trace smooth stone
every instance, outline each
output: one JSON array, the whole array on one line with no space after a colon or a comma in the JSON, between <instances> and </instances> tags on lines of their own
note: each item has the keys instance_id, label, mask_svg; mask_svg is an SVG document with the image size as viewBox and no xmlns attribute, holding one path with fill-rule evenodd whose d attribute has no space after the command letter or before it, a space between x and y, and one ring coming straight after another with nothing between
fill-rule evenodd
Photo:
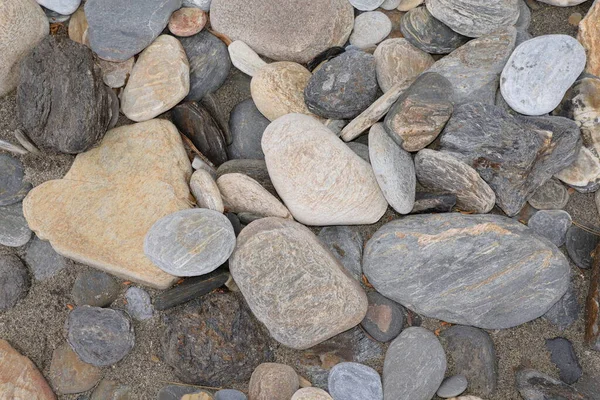
<instances>
[{"instance_id":1,"label":"smooth stone","mask_svg":"<svg viewBox=\"0 0 600 400\"><path fill-rule=\"evenodd\" d=\"M386 352L383 369L383 383L385 400L403 399L428 400L433 397L443 380L446 367L446 359L443 348L433 333L421 327L411 327L404 330L391 344Z\"/></svg>"},{"instance_id":2,"label":"smooth stone","mask_svg":"<svg viewBox=\"0 0 600 400\"><path fill-rule=\"evenodd\" d=\"M0 61L0 98L14 90L17 86L19 79L20 63L49 33L49 23L41 7L33 0L23 0L21 1L3 1L0 5L0 24L3 28L3 33L0 39L0 52L3 56Z\"/></svg>"},{"instance_id":3,"label":"smooth stone","mask_svg":"<svg viewBox=\"0 0 600 400\"><path fill-rule=\"evenodd\" d=\"M99 367L114 365L121 360L133 349L135 342L135 336L131 320L124 311L87 306L78 307L69 313L66 325L67 332L67 340L69 344L83 362Z\"/></svg>"},{"instance_id":4,"label":"smooth stone","mask_svg":"<svg viewBox=\"0 0 600 400\"><path fill-rule=\"evenodd\" d=\"M84 7L81 7L71 15L68 26L68 35L70 39L78 43L87 45L89 48L88 32L88 28L89 28L86 16L85 15Z\"/></svg>"},{"instance_id":5,"label":"smooth stone","mask_svg":"<svg viewBox=\"0 0 600 400\"><path fill-rule=\"evenodd\" d=\"M226 44L217 37L206 31L203 31L195 35L180 40L187 55L190 67L190 89L185 101L199 101L208 94L214 92L222 86L226 79L231 69L231 62Z\"/></svg>"},{"instance_id":6,"label":"smooth stone","mask_svg":"<svg viewBox=\"0 0 600 400\"><path fill-rule=\"evenodd\" d=\"M347 144L350 149L364 160L370 163L369 148L369 146L362 143L354 142L352 142L347 143Z\"/></svg>"},{"instance_id":7,"label":"smooth stone","mask_svg":"<svg viewBox=\"0 0 600 400\"><path fill-rule=\"evenodd\" d=\"M392 23L386 14L379 11L370 11L368 12L362 13L355 18L354 27L349 39L350 44L359 48L365 49L376 45L382 41L389 35L392 30Z\"/></svg>"},{"instance_id":8,"label":"smooth stone","mask_svg":"<svg viewBox=\"0 0 600 400\"><path fill-rule=\"evenodd\" d=\"M540 2L556 6L563 7L569 7L581 4L588 0L539 0Z\"/></svg>"},{"instance_id":9,"label":"smooth stone","mask_svg":"<svg viewBox=\"0 0 600 400\"><path fill-rule=\"evenodd\" d=\"M132 391L130 386L126 385L122 385L115 381L104 379L99 384L95 389L90 398L90 400L104 400L108 399L113 400L133 400L133 396Z\"/></svg>"},{"instance_id":10,"label":"smooth stone","mask_svg":"<svg viewBox=\"0 0 600 400\"><path fill-rule=\"evenodd\" d=\"M580 150L574 162L554 175L556 178L574 188L581 193L588 193L596 191L598 188L598 183L600 180L600 159L590 150L587 147L583 146Z\"/></svg>"},{"instance_id":11,"label":"smooth stone","mask_svg":"<svg viewBox=\"0 0 600 400\"><path fill-rule=\"evenodd\" d=\"M400 0L399 6L397 8L398 10L403 12L407 12L423 4L425 0Z\"/></svg>"},{"instance_id":12,"label":"smooth stone","mask_svg":"<svg viewBox=\"0 0 600 400\"><path fill-rule=\"evenodd\" d=\"M154 310L151 301L150 295L143 289L135 287L130 287L125 293L126 309L130 316L132 316L135 320L142 321L149 319L153 316Z\"/></svg>"},{"instance_id":13,"label":"smooth stone","mask_svg":"<svg viewBox=\"0 0 600 400\"><path fill-rule=\"evenodd\" d=\"M241 40L261 55L277 61L291 61L299 63L306 63L323 51L331 47L343 45L347 40L353 27L354 11L348 0L334 0L326 2L315 0L291 0L275 4L258 0L212 0L210 16L213 29L234 40Z\"/></svg>"},{"instance_id":14,"label":"smooth stone","mask_svg":"<svg viewBox=\"0 0 600 400\"><path fill-rule=\"evenodd\" d=\"M216 182L212 175L207 171L203 169L197 169L192 175L190 182L190 189L196 200L198 207L213 210L222 213L224 212L223 200Z\"/></svg>"},{"instance_id":15,"label":"smooth stone","mask_svg":"<svg viewBox=\"0 0 600 400\"><path fill-rule=\"evenodd\" d=\"M504 99L512 109L522 114L529 115L541 115L551 112L560 104L566 92L573 84L584 69L586 58L584 49L575 38L565 35L545 35L527 41L519 45L512 54L502 72L500 83L501 92ZM551 75L547 71L552 71Z\"/></svg>"},{"instance_id":16,"label":"smooth stone","mask_svg":"<svg viewBox=\"0 0 600 400\"><path fill-rule=\"evenodd\" d=\"M102 71L103 82L111 88L122 88L127 82L132 72L135 61L133 57L123 62L114 62L98 59L97 61Z\"/></svg>"},{"instance_id":17,"label":"smooth stone","mask_svg":"<svg viewBox=\"0 0 600 400\"><path fill-rule=\"evenodd\" d=\"M382 9L387 10L395 10L400 4L402 0L384 0L384 1L380 6Z\"/></svg>"},{"instance_id":18,"label":"smooth stone","mask_svg":"<svg viewBox=\"0 0 600 400\"><path fill-rule=\"evenodd\" d=\"M386 200L395 211L401 214L408 214L413 209L416 183L415 167L411 155L395 143L385 130L383 124L376 124L370 129L369 138L369 158L377 181Z\"/></svg>"},{"instance_id":19,"label":"smooth stone","mask_svg":"<svg viewBox=\"0 0 600 400\"><path fill-rule=\"evenodd\" d=\"M600 237L576 225L572 225L567 229L566 240L566 246L569 257L579 268L588 269L592 267L592 255L594 252L596 247L600 241ZM597 231L597 229L592 228L591 231Z\"/></svg>"},{"instance_id":20,"label":"smooth stone","mask_svg":"<svg viewBox=\"0 0 600 400\"><path fill-rule=\"evenodd\" d=\"M584 395L589 397L589 400L600 400L600 382L596 376L591 374L584 374L578 381L577 383L573 385L580 393Z\"/></svg>"},{"instance_id":21,"label":"smooth stone","mask_svg":"<svg viewBox=\"0 0 600 400\"><path fill-rule=\"evenodd\" d=\"M158 294L154 299L154 308L161 311L171 308L207 294L227 283L230 279L230 274L223 268L220 268L208 274L197 277L187 278L182 283L177 285L172 288Z\"/></svg>"},{"instance_id":22,"label":"smooth stone","mask_svg":"<svg viewBox=\"0 0 600 400\"><path fill-rule=\"evenodd\" d=\"M579 391L573 387L559 380L557 380L547 375L532 369L522 369L516 372L516 388L524 400L552 399L569 400L575 400L586 399Z\"/></svg>"},{"instance_id":23,"label":"smooth stone","mask_svg":"<svg viewBox=\"0 0 600 400\"><path fill-rule=\"evenodd\" d=\"M386 0L351 0L350 3L352 6L358 10L363 11L371 11L376 9L381 6L384 2Z\"/></svg>"},{"instance_id":24,"label":"smooth stone","mask_svg":"<svg viewBox=\"0 0 600 400\"><path fill-rule=\"evenodd\" d=\"M563 331L568 328L578 319L580 310L581 308L577 299L577 293L576 293L572 283L571 283L565 295L556 303L552 307L543 317L553 325L560 331Z\"/></svg>"},{"instance_id":25,"label":"smooth stone","mask_svg":"<svg viewBox=\"0 0 600 400\"><path fill-rule=\"evenodd\" d=\"M323 243L340 262L347 272L359 282L362 278L362 267L363 237L359 232L351 227L347 226L331 226L322 228L318 235L319 240Z\"/></svg>"},{"instance_id":26,"label":"smooth stone","mask_svg":"<svg viewBox=\"0 0 600 400\"><path fill-rule=\"evenodd\" d=\"M202 169L209 173L215 180L217 175L215 167L211 165L210 165L205 161L197 155L195 155L193 160L192 163L192 167L195 171L196 170Z\"/></svg>"},{"instance_id":27,"label":"smooth stone","mask_svg":"<svg viewBox=\"0 0 600 400\"><path fill-rule=\"evenodd\" d=\"M453 109L452 99L453 91L451 83L444 77L436 73L423 73L414 82L399 98L390 109L384 120L384 127L391 138L406 151L419 151L433 142L442 130L452 115Z\"/></svg>"},{"instance_id":28,"label":"smooth stone","mask_svg":"<svg viewBox=\"0 0 600 400\"><path fill-rule=\"evenodd\" d=\"M56 252L48 241L41 240L37 237L35 237L28 246L26 250L24 259L31 270L36 280L41 281L52 277L62 270L68 267L69 263L67 259Z\"/></svg>"},{"instance_id":29,"label":"smooth stone","mask_svg":"<svg viewBox=\"0 0 600 400\"><path fill-rule=\"evenodd\" d=\"M294 113L311 114L305 103L304 96L304 91L313 75L305 68L299 64L291 62L274 62L263 67L254 75L251 81L251 94L257 108L265 117L272 121L286 114Z\"/></svg>"},{"instance_id":30,"label":"smooth stone","mask_svg":"<svg viewBox=\"0 0 600 400\"><path fill-rule=\"evenodd\" d=\"M550 352L552 362L556 365L559 370L560 375L560 380L568 384L573 384L582 376L583 372L572 344L569 340L561 337L545 340L546 346Z\"/></svg>"},{"instance_id":31,"label":"smooth stone","mask_svg":"<svg viewBox=\"0 0 600 400\"><path fill-rule=\"evenodd\" d=\"M60 14L67 16L73 14L78 8L82 0L37 0L37 3L46 8Z\"/></svg>"},{"instance_id":32,"label":"smooth stone","mask_svg":"<svg viewBox=\"0 0 600 400\"><path fill-rule=\"evenodd\" d=\"M304 90L304 100L309 111L324 118L341 119L350 119L356 117L374 102L377 98L378 88L374 56L360 51L347 51L322 65L311 77Z\"/></svg>"},{"instance_id":33,"label":"smooth stone","mask_svg":"<svg viewBox=\"0 0 600 400\"><path fill-rule=\"evenodd\" d=\"M223 389L221 390L220 390L215 393L214 400L247 400L247 398L245 394L237 390L231 389Z\"/></svg>"},{"instance_id":34,"label":"smooth stone","mask_svg":"<svg viewBox=\"0 0 600 400\"><path fill-rule=\"evenodd\" d=\"M111 105L114 101L103 82L100 68L94 63L93 54L87 47L64 37L48 36L21 62L20 80L17 95L17 115L22 129L39 149L45 151L57 151L67 153L80 153L90 148L101 139L109 127L113 113Z\"/></svg>"},{"instance_id":35,"label":"smooth stone","mask_svg":"<svg viewBox=\"0 0 600 400\"><path fill-rule=\"evenodd\" d=\"M199 393L201 390L196 387L191 386L175 385L169 385L160 389L157 395L157 400L181 400L182 396L188 394Z\"/></svg>"},{"instance_id":36,"label":"smooth stone","mask_svg":"<svg viewBox=\"0 0 600 400\"><path fill-rule=\"evenodd\" d=\"M230 270L246 301L256 317L265 325L274 339L286 346L296 349L309 348L359 324L367 311L367 298L359 284L343 268L340 263L307 227L289 220L278 218L264 218L251 223L240 233L235 251L230 259ZM299 287L295 282L304 282Z\"/></svg>"},{"instance_id":37,"label":"smooth stone","mask_svg":"<svg viewBox=\"0 0 600 400\"><path fill-rule=\"evenodd\" d=\"M416 191L415 204L410 214L427 213L440 213L451 212L457 201L456 195L451 193L429 193Z\"/></svg>"},{"instance_id":38,"label":"smooth stone","mask_svg":"<svg viewBox=\"0 0 600 400\"><path fill-rule=\"evenodd\" d=\"M110 61L124 61L139 53L150 45L162 32L167 25L170 17L173 12L181 7L182 0L136 0L124 2L117 0L90 0L85 3L85 14L89 26L88 37L91 48L100 58Z\"/></svg>"},{"instance_id":39,"label":"smooth stone","mask_svg":"<svg viewBox=\"0 0 600 400\"><path fill-rule=\"evenodd\" d=\"M466 377L463 375L455 375L445 379L440 386L436 393L438 397L445 398L451 398L459 395L464 392L467 388L468 383Z\"/></svg>"},{"instance_id":40,"label":"smooth stone","mask_svg":"<svg viewBox=\"0 0 600 400\"><path fill-rule=\"evenodd\" d=\"M409 10L402 18L401 31L406 39L414 46L425 52L432 54L447 54L455 50L466 43L470 39L455 32L447 26L432 16L426 7L419 7Z\"/></svg>"},{"instance_id":41,"label":"smooth stone","mask_svg":"<svg viewBox=\"0 0 600 400\"><path fill-rule=\"evenodd\" d=\"M388 91L396 84L404 82L411 84L420 74L428 69L434 64L434 60L431 55L413 46L407 39L402 38L386 39L379 44L373 54L375 58L377 78L379 85L384 93Z\"/></svg>"},{"instance_id":42,"label":"smooth stone","mask_svg":"<svg viewBox=\"0 0 600 400\"><path fill-rule=\"evenodd\" d=\"M99 382L102 377L102 371L98 368L90 364L84 363L71 348L68 344L65 343L53 351L49 372L49 379L52 386L57 393L62 394L69 394L85 392L93 388Z\"/></svg>"},{"instance_id":43,"label":"smooth stone","mask_svg":"<svg viewBox=\"0 0 600 400\"><path fill-rule=\"evenodd\" d=\"M543 210L535 213L528 221L528 226L538 235L545 237L558 247L559 247L565 244L567 231L570 227L572 223L571 216L566 211L560 210Z\"/></svg>"},{"instance_id":44,"label":"smooth stone","mask_svg":"<svg viewBox=\"0 0 600 400\"><path fill-rule=\"evenodd\" d=\"M24 217L22 204L20 202L5 206L0 206L0 245L11 247L19 247L25 245L31 239L31 231L28 226L27 222Z\"/></svg>"},{"instance_id":45,"label":"smooth stone","mask_svg":"<svg viewBox=\"0 0 600 400\"><path fill-rule=\"evenodd\" d=\"M232 293L214 293L203 297L201 301L193 301L174 310L169 316L169 322L166 326L162 338L163 358L166 363L171 366L176 377L186 383L213 386L230 385L236 383L246 383L254 370L260 363L272 361L273 355L269 345L268 335L252 315L242 300ZM205 349L212 349L208 353Z\"/></svg>"},{"instance_id":46,"label":"smooth stone","mask_svg":"<svg viewBox=\"0 0 600 400\"><path fill-rule=\"evenodd\" d=\"M222 164L217 170L217 178L230 173L241 173L246 175L255 180L272 194L278 196L277 192L274 187L268 172L266 162L263 160L239 159L234 159Z\"/></svg>"},{"instance_id":47,"label":"smooth stone","mask_svg":"<svg viewBox=\"0 0 600 400\"><path fill-rule=\"evenodd\" d=\"M311 387L308 387L297 390L294 394L290 400L333 400L333 398L325 391L323 389Z\"/></svg>"},{"instance_id":48,"label":"smooth stone","mask_svg":"<svg viewBox=\"0 0 600 400\"><path fill-rule=\"evenodd\" d=\"M42 374L30 359L22 355L10 345L7 341L0 339L0 358L2 361L0 364L0 398L8 399L57 400L55 395Z\"/></svg>"},{"instance_id":49,"label":"smooth stone","mask_svg":"<svg viewBox=\"0 0 600 400\"><path fill-rule=\"evenodd\" d=\"M404 322L404 310L402 306L376 292L368 292L367 296L369 304L366 316L361 323L361 327L374 339L381 342L388 342L396 338L402 330Z\"/></svg>"},{"instance_id":50,"label":"smooth stone","mask_svg":"<svg viewBox=\"0 0 600 400\"><path fill-rule=\"evenodd\" d=\"M240 40L236 40L229 44L228 49L229 54L232 64L238 69L247 75L253 76L263 67L268 64L261 59L259 55L246 44Z\"/></svg>"},{"instance_id":51,"label":"smooth stone","mask_svg":"<svg viewBox=\"0 0 600 400\"><path fill-rule=\"evenodd\" d=\"M210 7L212 0L183 0L183 7L194 7L199 8L207 13L210 9Z\"/></svg>"},{"instance_id":52,"label":"smooth stone","mask_svg":"<svg viewBox=\"0 0 600 400\"><path fill-rule=\"evenodd\" d=\"M461 211L480 213L489 213L495 204L496 197L493 191L489 186L480 176L475 169L451 155L446 153L428 149L423 149L417 153L414 161L417 179L421 185L436 192L445 192L454 194L456 198L456 205Z\"/></svg>"},{"instance_id":53,"label":"smooth stone","mask_svg":"<svg viewBox=\"0 0 600 400\"><path fill-rule=\"evenodd\" d=\"M465 36L477 38L482 36L487 35L506 27L513 26L518 20L520 13L519 5L517 0L500 0L493 2L482 3L477 0L432 0L426 2L427 9L436 18L456 32Z\"/></svg>"},{"instance_id":54,"label":"smooth stone","mask_svg":"<svg viewBox=\"0 0 600 400\"><path fill-rule=\"evenodd\" d=\"M529 204L539 210L557 210L562 209L567 205L570 196L568 191L562 183L555 179L550 179L540 186L528 200Z\"/></svg>"},{"instance_id":55,"label":"smooth stone","mask_svg":"<svg viewBox=\"0 0 600 400\"><path fill-rule=\"evenodd\" d=\"M211 272L227 261L235 246L235 234L229 220L221 213L207 209L190 209L176 212L159 219L149 230L144 241L144 252L149 259L165 272L177 276L197 276Z\"/></svg>"},{"instance_id":56,"label":"smooth stone","mask_svg":"<svg viewBox=\"0 0 600 400\"><path fill-rule=\"evenodd\" d=\"M6 311L14 307L18 301L26 297L30 284L29 276L26 268L18 257L10 254L0 256L0 312Z\"/></svg>"},{"instance_id":57,"label":"smooth stone","mask_svg":"<svg viewBox=\"0 0 600 400\"><path fill-rule=\"evenodd\" d=\"M154 120L113 129L108 132L99 146L77 156L69 171L63 179L48 181L34 188L23 202L24 215L31 229L43 240L48 240L59 254L84 264L98 268L117 276L155 288L167 289L177 278L162 271L144 254L143 245L146 233L157 220L176 211L188 209L192 203L189 191L189 180L192 170L179 133L173 124L165 120Z\"/></svg>"},{"instance_id":58,"label":"smooth stone","mask_svg":"<svg viewBox=\"0 0 600 400\"><path fill-rule=\"evenodd\" d=\"M299 381L298 376L293 368L285 364L269 363L263 363L258 366L252 374L249 384L249 398L253 400L289 400L299 388Z\"/></svg>"},{"instance_id":59,"label":"smooth stone","mask_svg":"<svg viewBox=\"0 0 600 400\"><path fill-rule=\"evenodd\" d=\"M483 330L474 327L466 326L453 326L441 332L440 339L445 349L449 364L451 368L448 372L452 374L465 376L467 378L470 393L488 397L494 393L497 387L498 373L498 363L494 343L488 333Z\"/></svg>"},{"instance_id":60,"label":"smooth stone","mask_svg":"<svg viewBox=\"0 0 600 400\"><path fill-rule=\"evenodd\" d=\"M189 7L187 8L182 8L174 12L169 19L168 28L170 32L176 36L183 37L188 37L199 33L205 26L208 20L208 14L200 9L193 7Z\"/></svg>"},{"instance_id":61,"label":"smooth stone","mask_svg":"<svg viewBox=\"0 0 600 400\"><path fill-rule=\"evenodd\" d=\"M376 400L383 400L383 390L380 376L374 369L362 364L351 362L345 362L335 365L331 370L328 379L328 389L331 396L334 400L361 400L365 399Z\"/></svg>"},{"instance_id":62,"label":"smooth stone","mask_svg":"<svg viewBox=\"0 0 600 400\"><path fill-rule=\"evenodd\" d=\"M94 270L90 270L79 274L74 282L71 294L75 302L79 306L88 305L96 307L104 307L109 305L118 297L120 290L120 285L109 275L103 272Z\"/></svg>"},{"instance_id":63,"label":"smooth stone","mask_svg":"<svg viewBox=\"0 0 600 400\"><path fill-rule=\"evenodd\" d=\"M428 72L436 72L445 77L451 82L454 88L454 103L481 101L490 104L494 104L501 72L515 47L517 31L513 26L495 33L470 41L448 55L435 62Z\"/></svg>"},{"instance_id":64,"label":"smooth stone","mask_svg":"<svg viewBox=\"0 0 600 400\"><path fill-rule=\"evenodd\" d=\"M6 206L20 202L27 194L31 188L31 184L24 182L23 181L25 174L24 166L20 160L8 154L0 154L0 206Z\"/></svg>"},{"instance_id":65,"label":"smooth stone","mask_svg":"<svg viewBox=\"0 0 600 400\"><path fill-rule=\"evenodd\" d=\"M531 22L531 10L527 4L526 0L518 0L519 12L519 17L515 25L518 31L523 32L527 32L530 26Z\"/></svg>"},{"instance_id":66,"label":"smooth stone","mask_svg":"<svg viewBox=\"0 0 600 400\"><path fill-rule=\"evenodd\" d=\"M570 270L568 262L561 252L547 240L540 238L524 225L509 218L496 215L468 215L456 213L413 215L389 223L380 228L367 243L363 257L363 270L369 281L381 294L424 316L456 324L470 325L486 329L504 329L516 326L539 317L563 296L568 287ZM451 269L445 270L448 258L453 260ZM543 270L539 270L540 263L546 266Z\"/></svg>"},{"instance_id":67,"label":"smooth stone","mask_svg":"<svg viewBox=\"0 0 600 400\"><path fill-rule=\"evenodd\" d=\"M279 118L268 126L263 135L262 146L269 175L279 195L296 220L304 224L322 226L372 224L379 220L387 208L387 202L379 187L371 166L357 155L328 129L315 119L301 114L290 114Z\"/></svg>"},{"instance_id":68,"label":"smooth stone","mask_svg":"<svg viewBox=\"0 0 600 400\"><path fill-rule=\"evenodd\" d=\"M598 44L598 33L600 30L600 2L594 1L585 17L578 25L578 34L577 39L582 44L586 51L587 57L586 71L596 76L600 76L600 47Z\"/></svg>"},{"instance_id":69,"label":"smooth stone","mask_svg":"<svg viewBox=\"0 0 600 400\"><path fill-rule=\"evenodd\" d=\"M230 159L264 159L264 154L261 147L261 141L263 133L270 121L262 115L252 99L247 99L234 107L230 113L229 126L233 141L227 148L227 152Z\"/></svg>"}]
</instances>

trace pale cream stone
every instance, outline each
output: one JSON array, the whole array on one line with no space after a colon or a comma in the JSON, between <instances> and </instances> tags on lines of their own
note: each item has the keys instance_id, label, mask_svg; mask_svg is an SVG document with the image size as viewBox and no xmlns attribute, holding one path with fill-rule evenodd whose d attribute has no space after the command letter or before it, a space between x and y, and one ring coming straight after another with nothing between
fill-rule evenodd
<instances>
[{"instance_id":1,"label":"pale cream stone","mask_svg":"<svg viewBox=\"0 0 600 400\"><path fill-rule=\"evenodd\" d=\"M298 390L294 394L290 400L334 400L328 393L323 390L319 388L310 387L306 387Z\"/></svg>"},{"instance_id":2,"label":"pale cream stone","mask_svg":"<svg viewBox=\"0 0 600 400\"><path fill-rule=\"evenodd\" d=\"M410 11L410 10L419 6L424 3L424 0L400 0L400 4L397 8L397 10L405 12Z\"/></svg>"},{"instance_id":3,"label":"pale cream stone","mask_svg":"<svg viewBox=\"0 0 600 400\"><path fill-rule=\"evenodd\" d=\"M87 41L88 23L85 14L83 5L75 13L70 16L68 27L68 34L70 39L76 42L89 46L89 41Z\"/></svg>"},{"instance_id":4,"label":"pale cream stone","mask_svg":"<svg viewBox=\"0 0 600 400\"><path fill-rule=\"evenodd\" d=\"M579 24L579 30L577 38L586 50L587 58L586 72L590 73L596 76L600 76L600 1L595 1L583 20Z\"/></svg>"},{"instance_id":5,"label":"pale cream stone","mask_svg":"<svg viewBox=\"0 0 600 400\"><path fill-rule=\"evenodd\" d=\"M395 38L393 39L388 39L380 43L374 53L378 83L383 91L386 92L391 89L393 85L404 81L411 83L423 72L433 65L434 61L431 55L415 47L403 38Z\"/></svg>"},{"instance_id":6,"label":"pale cream stone","mask_svg":"<svg viewBox=\"0 0 600 400\"><path fill-rule=\"evenodd\" d=\"M228 46L228 50L232 64L238 69L249 76L253 76L257 73L259 69L268 64L260 58L259 55L246 44L239 40L235 40Z\"/></svg>"},{"instance_id":7,"label":"pale cream stone","mask_svg":"<svg viewBox=\"0 0 600 400\"><path fill-rule=\"evenodd\" d=\"M190 186L192 193L196 199L197 207L209 209L223 213L224 211L224 206L219 189L212 175L207 170L201 169L197 169L192 175L190 182Z\"/></svg>"},{"instance_id":8,"label":"pale cream stone","mask_svg":"<svg viewBox=\"0 0 600 400\"><path fill-rule=\"evenodd\" d=\"M576 159L572 164L555 175L556 178L569 185L579 187L584 187L590 184L600 181L600 161L587 147L582 147Z\"/></svg>"}]
</instances>

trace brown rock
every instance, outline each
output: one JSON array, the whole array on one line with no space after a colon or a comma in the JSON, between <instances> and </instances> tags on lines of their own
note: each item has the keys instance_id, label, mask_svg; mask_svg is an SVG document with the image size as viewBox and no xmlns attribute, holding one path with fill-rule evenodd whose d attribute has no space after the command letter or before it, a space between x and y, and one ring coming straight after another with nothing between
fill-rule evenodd
<instances>
[{"instance_id":1,"label":"brown rock","mask_svg":"<svg viewBox=\"0 0 600 400\"><path fill-rule=\"evenodd\" d=\"M263 363L256 368L252 374L249 384L249 400L289 400L299 388L299 379L294 369L287 365L274 363Z\"/></svg>"},{"instance_id":2,"label":"brown rock","mask_svg":"<svg viewBox=\"0 0 600 400\"><path fill-rule=\"evenodd\" d=\"M60 394L68 394L84 392L94 387L102 377L102 372L99 368L81 361L77 355L67 343L54 350L50 367L49 378L53 388Z\"/></svg>"},{"instance_id":3,"label":"brown rock","mask_svg":"<svg viewBox=\"0 0 600 400\"><path fill-rule=\"evenodd\" d=\"M600 351L600 267L600 244L595 248L591 274L590 279L590 284L586 302L585 317L585 340L586 344L595 350Z\"/></svg>"},{"instance_id":4,"label":"brown rock","mask_svg":"<svg viewBox=\"0 0 600 400\"><path fill-rule=\"evenodd\" d=\"M193 7L185 7L176 11L171 15L168 26L170 32L177 36L184 37L195 35L203 29L208 20L208 14L199 8Z\"/></svg>"},{"instance_id":5,"label":"brown rock","mask_svg":"<svg viewBox=\"0 0 600 400\"><path fill-rule=\"evenodd\" d=\"M600 76L600 1L595 1L584 19L579 24L579 28L578 39L586 50L587 56L587 62L586 71L596 76Z\"/></svg>"},{"instance_id":6,"label":"brown rock","mask_svg":"<svg viewBox=\"0 0 600 400\"><path fill-rule=\"evenodd\" d=\"M88 25L83 6L82 6L73 14L72 14L69 20L68 31L69 38L74 41L89 46L89 40L87 39Z\"/></svg>"},{"instance_id":7,"label":"brown rock","mask_svg":"<svg viewBox=\"0 0 600 400\"><path fill-rule=\"evenodd\" d=\"M374 53L376 64L377 78L381 89L386 92L391 89L393 85L405 81L413 82L417 76L429 68L434 62L432 56L415 47L403 38L387 39L380 43Z\"/></svg>"}]
</instances>

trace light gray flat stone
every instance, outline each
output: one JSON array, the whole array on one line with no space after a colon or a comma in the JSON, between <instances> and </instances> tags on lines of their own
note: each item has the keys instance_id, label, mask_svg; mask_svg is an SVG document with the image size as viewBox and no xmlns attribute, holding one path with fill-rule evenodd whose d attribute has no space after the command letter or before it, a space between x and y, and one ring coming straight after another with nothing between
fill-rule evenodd
<instances>
[{"instance_id":1,"label":"light gray flat stone","mask_svg":"<svg viewBox=\"0 0 600 400\"><path fill-rule=\"evenodd\" d=\"M143 289L135 287L131 287L125 292L126 308L127 312L135 319L139 321L143 321L153 317L154 309L152 305L150 295Z\"/></svg>"},{"instance_id":2,"label":"light gray flat stone","mask_svg":"<svg viewBox=\"0 0 600 400\"><path fill-rule=\"evenodd\" d=\"M374 369L362 364L351 362L343 362L334 366L329 373L328 382L328 391L334 400L383 400L383 390L380 376Z\"/></svg>"},{"instance_id":3,"label":"light gray flat stone","mask_svg":"<svg viewBox=\"0 0 600 400\"><path fill-rule=\"evenodd\" d=\"M389 35L392 30L392 22L383 12L377 11L369 11L361 14L357 17L355 19L353 31L349 39L350 43L356 47L364 49L376 45L385 39Z\"/></svg>"}]
</instances>

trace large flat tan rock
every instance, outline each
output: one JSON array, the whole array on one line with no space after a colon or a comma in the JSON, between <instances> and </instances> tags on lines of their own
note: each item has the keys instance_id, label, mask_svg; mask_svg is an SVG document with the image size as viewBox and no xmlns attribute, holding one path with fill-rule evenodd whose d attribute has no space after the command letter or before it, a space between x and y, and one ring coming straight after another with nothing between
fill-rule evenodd
<instances>
[{"instance_id":1,"label":"large flat tan rock","mask_svg":"<svg viewBox=\"0 0 600 400\"><path fill-rule=\"evenodd\" d=\"M189 208L192 203L188 183L191 173L191 167L178 132L174 125L168 121L156 119L110 130L98 147L77 156L70 170L63 179L48 181L30 191L23 203L24 214L30 227L41 239L49 240L56 251L62 255L121 277L157 288L165 288L171 285L177 278L160 270L144 255L143 244L146 233L158 219L177 211Z\"/></svg>"}]
</instances>

